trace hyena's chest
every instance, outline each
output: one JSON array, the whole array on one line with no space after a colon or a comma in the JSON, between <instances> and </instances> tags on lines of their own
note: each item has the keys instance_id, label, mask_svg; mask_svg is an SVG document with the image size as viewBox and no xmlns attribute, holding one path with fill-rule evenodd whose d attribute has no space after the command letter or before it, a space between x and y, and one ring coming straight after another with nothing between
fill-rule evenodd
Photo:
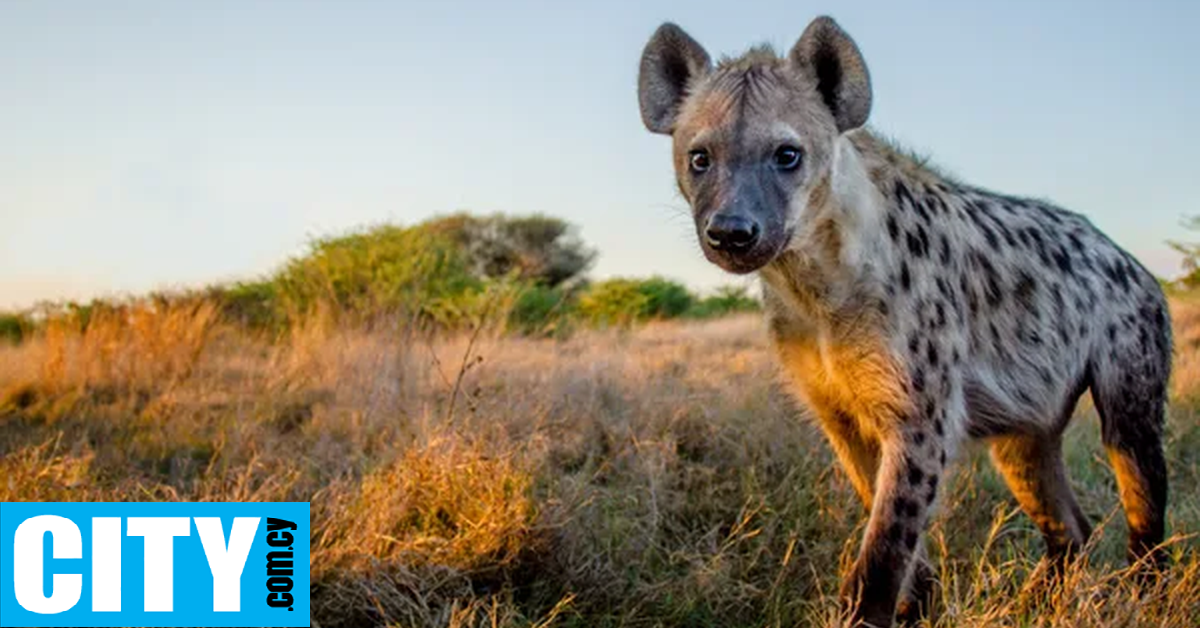
<instances>
[{"instance_id":1,"label":"hyena's chest","mask_svg":"<svg viewBox=\"0 0 1200 628\"><path fill-rule=\"evenodd\" d=\"M857 329L837 332L811 330L807 333L773 333L774 345L784 368L797 388L796 392L804 402L820 413L845 415L855 418L866 431L878 431L897 416L902 416L911 405L907 392L907 376L885 338L873 330Z\"/></svg>"}]
</instances>

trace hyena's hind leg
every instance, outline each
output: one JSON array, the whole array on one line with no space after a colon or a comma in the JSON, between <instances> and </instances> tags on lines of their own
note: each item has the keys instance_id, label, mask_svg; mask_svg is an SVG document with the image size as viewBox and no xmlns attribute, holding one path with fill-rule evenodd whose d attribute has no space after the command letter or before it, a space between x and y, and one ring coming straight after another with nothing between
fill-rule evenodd
<instances>
[{"instance_id":1,"label":"hyena's hind leg","mask_svg":"<svg viewBox=\"0 0 1200 628\"><path fill-rule=\"evenodd\" d=\"M1091 533L1091 527L1079 506L1070 485L1062 452L1061 437L1048 435L1038 436L1022 434L996 437L991 442L992 459L1022 508L1041 530L1047 546L1047 555L1055 565L1060 565L1085 544Z\"/></svg>"},{"instance_id":2,"label":"hyena's hind leg","mask_svg":"<svg viewBox=\"0 0 1200 628\"><path fill-rule=\"evenodd\" d=\"M1128 555L1131 563L1143 560L1162 543L1165 533L1165 517L1168 489L1167 469L1163 448L1167 377L1167 366L1152 364L1149 356L1142 354L1135 358L1110 362L1098 374L1092 392L1101 421L1103 441L1115 474L1129 530ZM1161 551L1146 559L1153 566L1161 563L1165 557Z\"/></svg>"}]
</instances>

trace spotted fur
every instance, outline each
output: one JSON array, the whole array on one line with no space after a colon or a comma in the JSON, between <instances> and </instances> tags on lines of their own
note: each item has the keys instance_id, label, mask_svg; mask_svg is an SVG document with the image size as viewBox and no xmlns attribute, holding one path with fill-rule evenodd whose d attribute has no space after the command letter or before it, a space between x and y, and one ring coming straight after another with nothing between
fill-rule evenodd
<instances>
[{"instance_id":1,"label":"spotted fur","mask_svg":"<svg viewBox=\"0 0 1200 628\"><path fill-rule=\"evenodd\" d=\"M891 626L896 610L920 609L932 584L922 545L922 532L935 506L947 467L966 441L987 440L995 462L1020 504L1043 531L1051 557L1059 560L1084 544L1091 530L1070 489L1060 439L1080 395L1090 390L1101 417L1103 441L1115 471L1130 530L1129 557L1143 559L1163 540L1167 482L1161 439L1172 342L1167 308L1158 282L1145 268L1080 215L1040 200L1003 195L953 180L899 150L864 128L871 96L866 66L855 43L830 18L818 18L784 58L762 47L714 66L701 47L674 24L661 27L644 52L639 91L647 127L673 136L679 189L692 206L702 247L710 260L735 273L759 273L774 346L799 398L817 419L870 516L858 558L842 589L863 625ZM759 233L752 246L733 250L706 236L715 216L737 215ZM804 165L796 170L773 167L769 155L777 145L802 149ZM700 173L688 161L699 150L713 166Z\"/></svg>"}]
</instances>

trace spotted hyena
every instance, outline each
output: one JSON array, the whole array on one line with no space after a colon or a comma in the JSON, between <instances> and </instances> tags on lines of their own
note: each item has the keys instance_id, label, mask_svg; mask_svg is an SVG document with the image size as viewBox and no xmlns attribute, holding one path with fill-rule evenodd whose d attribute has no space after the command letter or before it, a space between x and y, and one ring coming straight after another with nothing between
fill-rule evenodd
<instances>
[{"instance_id":1,"label":"spotted hyena","mask_svg":"<svg viewBox=\"0 0 1200 628\"><path fill-rule=\"evenodd\" d=\"M855 43L833 20L822 16L811 23L785 57L763 47L714 64L701 46L673 23L661 25L643 51L639 80L640 113L650 131L672 135L678 187L693 209L697 235L706 258L729 272L760 275L773 344L799 398L813 412L870 515L860 553L842 588L860 620L878 626L891 625L898 601L902 613L917 607L932 584L921 537L948 465L966 439L985 439L1010 489L1044 534L1050 556L1061 559L1088 539L1090 526L1071 492L1061 451L1061 436L1079 397L1090 389L1101 419L1103 436L1129 524L1131 559L1145 558L1163 538L1167 482L1161 439L1172 339L1164 296L1151 273L1079 215L1039 200L1002 195L948 178L864 129L873 98L867 68Z\"/></svg>"}]
</instances>

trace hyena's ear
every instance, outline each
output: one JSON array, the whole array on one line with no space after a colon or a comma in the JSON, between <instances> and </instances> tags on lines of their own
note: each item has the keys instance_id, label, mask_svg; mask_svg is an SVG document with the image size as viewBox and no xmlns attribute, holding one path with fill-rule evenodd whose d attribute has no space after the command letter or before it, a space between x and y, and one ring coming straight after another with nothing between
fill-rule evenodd
<instances>
[{"instance_id":1,"label":"hyena's ear","mask_svg":"<svg viewBox=\"0 0 1200 628\"><path fill-rule=\"evenodd\" d=\"M834 117L839 133L860 127L866 122L871 107L872 95L868 71L864 60L857 46L832 18L822 16L814 20L806 29L789 54L789 59L816 84L817 90Z\"/></svg>"},{"instance_id":2,"label":"hyena's ear","mask_svg":"<svg viewBox=\"0 0 1200 628\"><path fill-rule=\"evenodd\" d=\"M640 109L644 123L649 130L656 133L670 134L690 81L707 73L711 67L710 57L701 45L674 23L664 23L657 29L646 46L641 57L638 83Z\"/></svg>"}]
</instances>

